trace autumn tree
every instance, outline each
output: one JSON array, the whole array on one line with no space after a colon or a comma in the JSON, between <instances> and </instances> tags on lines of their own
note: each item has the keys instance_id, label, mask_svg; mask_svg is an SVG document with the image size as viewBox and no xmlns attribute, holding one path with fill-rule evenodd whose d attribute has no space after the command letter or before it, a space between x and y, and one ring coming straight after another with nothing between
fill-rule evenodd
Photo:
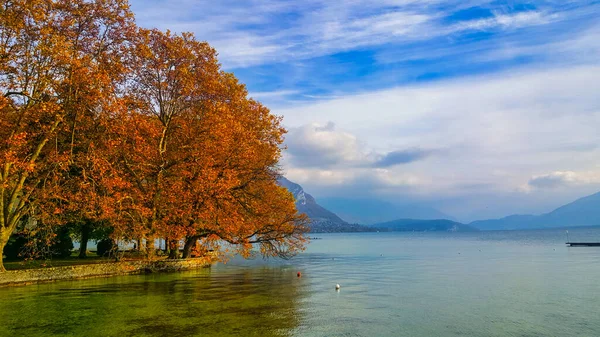
<instances>
[{"instance_id":1,"label":"autumn tree","mask_svg":"<svg viewBox=\"0 0 600 337\"><path fill-rule=\"evenodd\" d=\"M79 0L15 0L2 2L0 12L0 88L2 95L0 102L0 136L3 140L0 147L0 252L26 213L34 216L39 224L52 222L74 199L70 193L61 194L62 189L56 187L60 182L61 172L72 170L73 156L81 135L80 125L88 125L88 118L111 112L115 99L115 84L122 78L123 68L120 55L132 18L126 1L118 0L91 1ZM0 271L4 271L4 266L0 263Z\"/></svg>"},{"instance_id":2,"label":"autumn tree","mask_svg":"<svg viewBox=\"0 0 600 337\"><path fill-rule=\"evenodd\" d=\"M168 32L141 30L134 58L136 63L130 89L131 96L130 111L124 119L120 160L126 174L135 187L136 212L126 212L130 217L140 219L152 244L154 235L167 238L172 258L177 256L179 239L187 238L183 256L189 256L191 248L198 239L208 239L212 242L221 241L247 248L254 243L261 243L274 249L264 251L283 255L284 246L290 247L291 251L301 246L306 219L298 214L290 197L276 185L277 167L284 130L280 125L280 118L275 117L263 106L247 97L247 92L232 74L221 71L214 50L206 43L196 41L192 34L172 35ZM271 231L264 231L260 226L270 227ZM266 208L271 214L270 218L265 217ZM139 217L132 214L146 214Z\"/></svg>"},{"instance_id":3,"label":"autumn tree","mask_svg":"<svg viewBox=\"0 0 600 337\"><path fill-rule=\"evenodd\" d=\"M210 93L212 77L219 72L214 50L205 43L196 41L189 33L177 36L155 30L139 29L131 56L132 73L126 87L128 109L115 123L114 128L116 135L112 159L119 167L123 175L132 186L127 192L130 197L119 203L121 215L115 236L127 234L130 238L145 236L151 253L154 239L165 226L165 216L177 206L168 202L168 195L179 193L171 187L174 168L181 162L178 139L179 117Z\"/></svg>"},{"instance_id":4,"label":"autumn tree","mask_svg":"<svg viewBox=\"0 0 600 337\"><path fill-rule=\"evenodd\" d=\"M14 0L1 2L0 11L0 118L0 177L0 252L26 215L34 231L71 223L80 224L80 239L85 242L91 225L108 226L114 239L139 240L144 236L151 252L155 236L166 238L175 257L178 252L177 241L186 239L185 256L200 239L204 245L229 244L242 254L248 254L253 245L258 244L265 256L286 256L302 248L305 217L297 214L291 194L276 184L284 131L280 119L259 103L250 99L244 86L231 74L221 71L214 49L187 33L179 34L136 28L126 0Z\"/></svg>"},{"instance_id":5,"label":"autumn tree","mask_svg":"<svg viewBox=\"0 0 600 337\"><path fill-rule=\"evenodd\" d=\"M292 195L287 190L277 185L279 174L278 164L285 130L280 126L281 118L272 115L268 109L257 102L247 98L247 91L232 74L222 72L219 77L219 94L213 97L210 107L204 107L201 112L191 113L185 125L193 125L187 138L192 139L184 146L190 165L180 165L181 170L177 175L184 186L179 189L189 191L180 197L181 216L186 219L178 222L185 226L186 240L183 257L188 257L191 249L198 240L210 245L226 243L238 253L247 256L255 243L260 246L261 253L265 256L289 257L300 249L305 241L303 234L306 230L307 218L297 213ZM205 128L202 140L192 130Z\"/></svg>"}]
</instances>

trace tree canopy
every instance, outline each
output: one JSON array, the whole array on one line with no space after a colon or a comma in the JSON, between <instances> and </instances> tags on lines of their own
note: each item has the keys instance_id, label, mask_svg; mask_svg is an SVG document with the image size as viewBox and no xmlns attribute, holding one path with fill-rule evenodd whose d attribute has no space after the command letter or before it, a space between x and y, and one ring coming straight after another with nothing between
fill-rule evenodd
<instances>
[{"instance_id":1,"label":"tree canopy","mask_svg":"<svg viewBox=\"0 0 600 337\"><path fill-rule=\"evenodd\" d=\"M184 258L198 245L208 248L232 247L237 252L247 256L256 244L264 256L290 256L304 247L307 218L296 211L292 195L277 182L284 133L281 118L272 114L265 106L249 98L245 87L233 75L222 70L215 50L189 33L177 34L137 27L127 2L123 0L4 0L0 9L0 152L0 252L14 232L23 228L56 228L72 223L101 226L115 239L144 241L151 255L155 238L166 238L176 258L179 240L185 240Z\"/></svg>"}]
</instances>

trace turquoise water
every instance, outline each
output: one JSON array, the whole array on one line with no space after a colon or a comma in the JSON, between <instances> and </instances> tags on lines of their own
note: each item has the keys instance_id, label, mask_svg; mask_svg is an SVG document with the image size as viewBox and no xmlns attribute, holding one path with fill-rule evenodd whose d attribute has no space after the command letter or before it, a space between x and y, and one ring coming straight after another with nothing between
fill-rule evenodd
<instances>
[{"instance_id":1,"label":"turquoise water","mask_svg":"<svg viewBox=\"0 0 600 337\"><path fill-rule=\"evenodd\" d=\"M541 231L459 233L395 233L313 234L322 239L312 241L306 252L289 261L235 260L207 269L183 273L118 277L0 289L0 336L7 336L316 336L600 336L600 247L565 248L566 235L562 229ZM571 241L600 241L600 229L570 229L569 233ZM340 283L340 292L333 288ZM295 277L299 270L302 278Z\"/></svg>"}]
</instances>

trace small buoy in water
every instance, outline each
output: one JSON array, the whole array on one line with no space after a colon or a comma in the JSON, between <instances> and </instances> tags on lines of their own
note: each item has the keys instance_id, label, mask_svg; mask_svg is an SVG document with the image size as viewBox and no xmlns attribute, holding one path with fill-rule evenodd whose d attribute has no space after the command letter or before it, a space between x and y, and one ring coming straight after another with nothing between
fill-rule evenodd
<instances>
[{"instance_id":1,"label":"small buoy in water","mask_svg":"<svg viewBox=\"0 0 600 337\"><path fill-rule=\"evenodd\" d=\"M338 290L340 289L340 285L338 284L336 284L335 289Z\"/></svg>"},{"instance_id":2,"label":"small buoy in water","mask_svg":"<svg viewBox=\"0 0 600 337\"><path fill-rule=\"evenodd\" d=\"M381 258L383 255L384 254L380 254Z\"/></svg>"},{"instance_id":3,"label":"small buoy in water","mask_svg":"<svg viewBox=\"0 0 600 337\"><path fill-rule=\"evenodd\" d=\"M301 278L300 277L302 276L301 272L297 272L297 277Z\"/></svg>"}]
</instances>

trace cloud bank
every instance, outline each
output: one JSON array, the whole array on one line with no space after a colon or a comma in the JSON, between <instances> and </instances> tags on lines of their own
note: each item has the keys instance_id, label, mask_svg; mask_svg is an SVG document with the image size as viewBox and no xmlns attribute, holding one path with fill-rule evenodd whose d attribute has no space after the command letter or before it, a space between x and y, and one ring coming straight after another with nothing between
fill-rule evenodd
<instances>
[{"instance_id":1,"label":"cloud bank","mask_svg":"<svg viewBox=\"0 0 600 337\"><path fill-rule=\"evenodd\" d=\"M391 200L409 198L435 201L442 210L469 220L481 214L497 214L486 210L491 207L505 212L509 209L522 209L521 203L534 210L546 205L543 210L594 191L600 175L600 134L596 131L600 121L600 102L596 88L600 88L600 65L577 65L569 67L550 69L522 69L486 76L477 76L402 87L332 99L274 111L283 115L287 124L305 125L289 132L294 137L302 133L303 142L295 141L289 151L292 158L300 158L298 147L308 151L303 155L317 154L318 159L305 166L293 160L285 164L290 177L325 195L341 195L350 193L375 196ZM455 200L464 200L469 196L483 199L482 194L488 196L486 204L468 207L464 206L442 209ZM328 176L337 183L327 185ZM338 121L335 125L327 123L328 119ZM325 167L326 175L319 173Z\"/></svg>"},{"instance_id":2,"label":"cloud bank","mask_svg":"<svg viewBox=\"0 0 600 337\"><path fill-rule=\"evenodd\" d=\"M370 196L393 201L419 200L463 220L519 213L545 212L568 201L600 190L600 136L596 130L600 122L600 57L600 3L592 0L569 1L521 0L502 2L487 0L400 0L304 1L254 0L242 1L132 0L132 7L141 26L193 32L216 47L223 66L247 84L251 96L268 105L274 113L283 115L288 131L283 166L289 178L303 184L306 189L317 196Z\"/></svg>"}]
</instances>

